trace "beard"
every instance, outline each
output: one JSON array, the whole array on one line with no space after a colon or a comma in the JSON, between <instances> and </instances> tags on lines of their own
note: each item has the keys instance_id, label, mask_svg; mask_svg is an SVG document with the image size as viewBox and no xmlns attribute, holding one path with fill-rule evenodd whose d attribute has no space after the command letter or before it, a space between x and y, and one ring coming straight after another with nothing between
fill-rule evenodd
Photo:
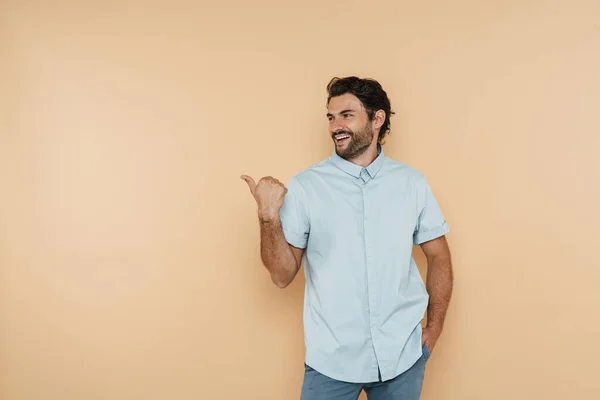
<instances>
[{"instance_id":1,"label":"beard","mask_svg":"<svg viewBox=\"0 0 600 400\"><path fill-rule=\"evenodd\" d=\"M354 132L347 130L336 131L332 137L335 145L336 141L334 135L344 133L350 135L347 145L343 148L339 148L336 144L335 149L336 153L342 158L348 160L356 158L365 152L372 143L374 134L368 125L365 125L360 131Z\"/></svg>"}]
</instances>

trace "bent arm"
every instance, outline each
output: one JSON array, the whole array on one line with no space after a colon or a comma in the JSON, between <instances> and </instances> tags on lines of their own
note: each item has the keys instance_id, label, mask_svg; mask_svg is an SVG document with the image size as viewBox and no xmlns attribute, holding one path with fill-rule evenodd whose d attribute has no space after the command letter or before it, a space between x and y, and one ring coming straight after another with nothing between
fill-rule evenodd
<instances>
[{"instance_id":1,"label":"bent arm","mask_svg":"<svg viewBox=\"0 0 600 400\"><path fill-rule=\"evenodd\" d=\"M272 280L279 288L285 288L293 281L300 267L304 249L297 248L288 244L284 235L280 218L260 219L261 241L261 258L263 263L269 272Z\"/></svg>"}]
</instances>

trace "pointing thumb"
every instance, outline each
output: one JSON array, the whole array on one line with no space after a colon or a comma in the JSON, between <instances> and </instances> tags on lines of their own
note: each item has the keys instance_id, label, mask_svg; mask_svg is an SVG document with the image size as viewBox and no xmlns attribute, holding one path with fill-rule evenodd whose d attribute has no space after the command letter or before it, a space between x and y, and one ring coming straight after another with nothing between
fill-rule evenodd
<instances>
[{"instance_id":1,"label":"pointing thumb","mask_svg":"<svg viewBox=\"0 0 600 400\"><path fill-rule=\"evenodd\" d=\"M253 195L254 195L256 184L253 178L247 175L242 175L241 178L242 179L247 183L250 190Z\"/></svg>"}]
</instances>

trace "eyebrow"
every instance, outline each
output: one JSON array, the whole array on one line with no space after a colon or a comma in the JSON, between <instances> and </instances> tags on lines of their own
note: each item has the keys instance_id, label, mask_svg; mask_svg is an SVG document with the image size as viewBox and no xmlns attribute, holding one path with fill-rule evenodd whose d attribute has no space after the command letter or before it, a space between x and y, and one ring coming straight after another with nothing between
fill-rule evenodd
<instances>
[{"instance_id":1,"label":"eyebrow","mask_svg":"<svg viewBox=\"0 0 600 400\"><path fill-rule=\"evenodd\" d=\"M345 109L338 113L339 115L347 113L353 113L356 111L349 109ZM334 115L330 113L327 113L326 116L329 117Z\"/></svg>"}]
</instances>

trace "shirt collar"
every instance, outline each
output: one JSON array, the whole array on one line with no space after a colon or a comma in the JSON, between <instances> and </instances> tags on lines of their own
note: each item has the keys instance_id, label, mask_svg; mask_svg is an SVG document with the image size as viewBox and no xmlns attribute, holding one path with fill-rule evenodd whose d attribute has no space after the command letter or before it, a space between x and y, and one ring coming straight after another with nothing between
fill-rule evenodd
<instances>
[{"instance_id":1,"label":"shirt collar","mask_svg":"<svg viewBox=\"0 0 600 400\"><path fill-rule=\"evenodd\" d=\"M359 179L363 167L359 165L353 163L339 156L334 149L330 158L330 159L334 164L336 166L343 171ZM381 168L385 156L382 148L380 144L377 145L378 154L377 158L369 165L363 168L368 172L369 176L373 179Z\"/></svg>"}]
</instances>

